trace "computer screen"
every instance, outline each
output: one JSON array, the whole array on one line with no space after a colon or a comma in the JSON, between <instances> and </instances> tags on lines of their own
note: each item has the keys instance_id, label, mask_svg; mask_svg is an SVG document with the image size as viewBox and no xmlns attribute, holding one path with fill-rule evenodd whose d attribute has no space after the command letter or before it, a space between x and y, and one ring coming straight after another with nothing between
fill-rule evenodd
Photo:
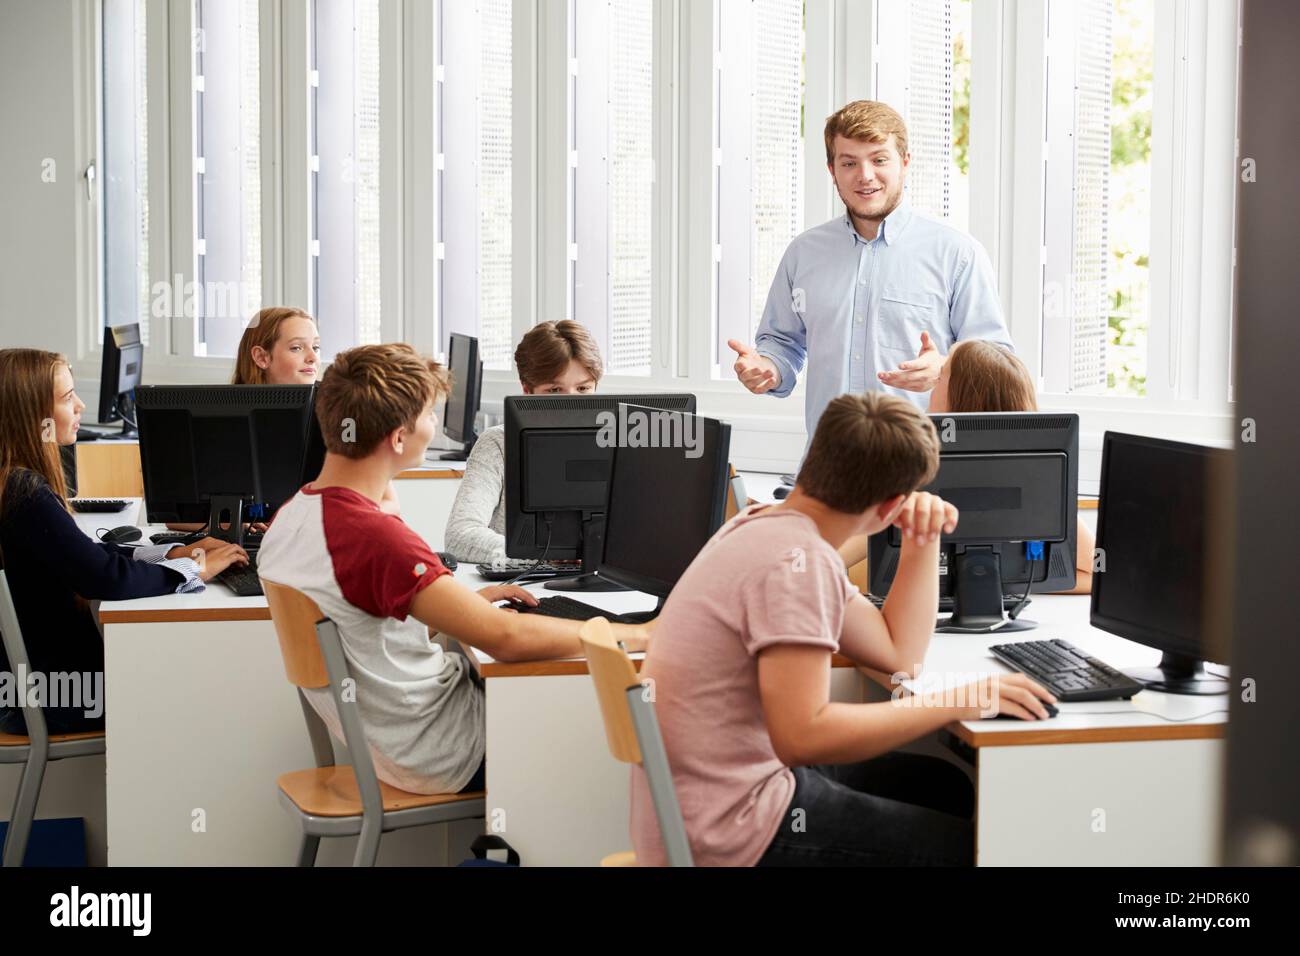
<instances>
[{"instance_id":1,"label":"computer screen","mask_svg":"<svg viewBox=\"0 0 1300 956\"><path fill-rule=\"evenodd\" d=\"M661 394L508 396L505 400L506 520L506 554L513 558L583 561L584 571L595 573L603 551L605 512L614 448L628 423L619 419L619 404L693 414L696 397L686 393ZM659 431L646 439L659 441ZM558 590L570 586L552 582Z\"/></svg>"},{"instance_id":2,"label":"computer screen","mask_svg":"<svg viewBox=\"0 0 1300 956\"><path fill-rule=\"evenodd\" d=\"M1209 645L1203 633L1204 601L1216 582L1207 581L1207 556L1224 543L1223 531L1207 522L1210 490L1216 471L1229 469L1232 455L1228 450L1108 431L1104 437L1096 545L1103 562L1094 576L1091 600L1091 625L1165 652L1160 666L1165 675L1129 673L1153 687L1153 681L1171 684L1200 677L1200 661L1210 654L1221 660L1226 657L1221 644ZM1167 686L1158 689L1180 692L1179 687Z\"/></svg>"},{"instance_id":3,"label":"computer screen","mask_svg":"<svg viewBox=\"0 0 1300 956\"><path fill-rule=\"evenodd\" d=\"M1005 630L1022 630L1034 626L1029 620L1007 621L1002 605L1031 591L1064 591L1074 587L1077 522L1078 416L1074 414L1012 413L953 413L930 416L940 438L940 467L937 476L925 489L953 503L961 513L955 533L941 537L940 596L953 599L953 616L941 629L981 631L995 627ZM896 571L901 547L900 531L892 528L871 537L868 548L869 590L878 597L886 597ZM1029 557L1027 542L1043 542L1043 557Z\"/></svg>"},{"instance_id":4,"label":"computer screen","mask_svg":"<svg viewBox=\"0 0 1300 956\"><path fill-rule=\"evenodd\" d=\"M279 506L320 473L325 450L314 411L315 386L226 385L222 386L148 386L138 389L137 407L140 429L140 450L148 522L207 522L214 497L237 497L246 503L245 520L268 520Z\"/></svg>"},{"instance_id":5,"label":"computer screen","mask_svg":"<svg viewBox=\"0 0 1300 956\"><path fill-rule=\"evenodd\" d=\"M629 588L665 597L723 521L729 470L730 425L713 419L687 415L684 432L699 435L701 439L689 455L683 447L621 446L615 449L606 516L605 549L599 574Z\"/></svg>"},{"instance_id":6,"label":"computer screen","mask_svg":"<svg viewBox=\"0 0 1300 956\"><path fill-rule=\"evenodd\" d=\"M466 445L466 449L441 456L446 460L463 460L475 441L475 421L480 402L482 378L482 364L479 358L478 339L458 333L452 333L449 338L448 365L452 380L452 390L447 399L444 415L443 430L447 436Z\"/></svg>"},{"instance_id":7,"label":"computer screen","mask_svg":"<svg viewBox=\"0 0 1300 956\"><path fill-rule=\"evenodd\" d=\"M123 420L122 436L134 435L136 430L133 411L133 393L141 385L143 352L139 323L134 323L107 328L104 333L101 369L99 406L97 413L98 421L104 424Z\"/></svg>"}]
</instances>

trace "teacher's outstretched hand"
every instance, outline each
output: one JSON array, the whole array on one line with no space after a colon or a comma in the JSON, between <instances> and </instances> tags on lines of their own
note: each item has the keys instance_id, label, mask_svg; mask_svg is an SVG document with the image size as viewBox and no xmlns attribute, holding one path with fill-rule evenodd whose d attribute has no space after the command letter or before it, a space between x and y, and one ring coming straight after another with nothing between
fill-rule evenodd
<instances>
[{"instance_id":1,"label":"teacher's outstretched hand","mask_svg":"<svg viewBox=\"0 0 1300 956\"><path fill-rule=\"evenodd\" d=\"M931 390L939 378L945 359L926 332L921 332L921 348L916 359L900 363L896 370L878 372L879 381L889 386L915 392L922 392Z\"/></svg>"},{"instance_id":2,"label":"teacher's outstretched hand","mask_svg":"<svg viewBox=\"0 0 1300 956\"><path fill-rule=\"evenodd\" d=\"M771 360L759 354L753 346L748 346L735 339L729 339L728 346L739 354L734 366L735 372L741 384L754 394L763 394L779 386L781 379L780 372Z\"/></svg>"}]
</instances>

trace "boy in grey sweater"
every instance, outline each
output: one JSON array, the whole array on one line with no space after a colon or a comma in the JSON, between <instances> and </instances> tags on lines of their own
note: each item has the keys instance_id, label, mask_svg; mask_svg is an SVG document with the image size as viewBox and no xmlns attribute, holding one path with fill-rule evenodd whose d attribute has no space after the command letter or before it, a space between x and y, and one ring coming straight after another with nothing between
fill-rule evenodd
<instances>
[{"instance_id":1,"label":"boy in grey sweater","mask_svg":"<svg viewBox=\"0 0 1300 956\"><path fill-rule=\"evenodd\" d=\"M465 472L446 525L444 547L459 560L474 563L486 563L505 559L505 426L493 426L479 436L467 461ZM526 334L515 351L514 360L524 393L544 395L592 394L603 373L603 364L595 340L584 326L570 320L540 323Z\"/></svg>"}]
</instances>

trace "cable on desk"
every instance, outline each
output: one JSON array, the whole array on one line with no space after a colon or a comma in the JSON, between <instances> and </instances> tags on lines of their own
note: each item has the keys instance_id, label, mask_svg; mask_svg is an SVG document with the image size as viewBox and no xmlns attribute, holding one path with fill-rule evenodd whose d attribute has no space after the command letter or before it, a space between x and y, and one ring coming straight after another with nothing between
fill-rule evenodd
<instances>
[{"instance_id":1,"label":"cable on desk","mask_svg":"<svg viewBox=\"0 0 1300 956\"><path fill-rule=\"evenodd\" d=\"M505 582L505 586L513 585L522 579L532 574L546 562L550 547L553 527L552 522L546 522L547 534L546 543L541 558L533 565L529 568L521 572L513 578Z\"/></svg>"}]
</instances>

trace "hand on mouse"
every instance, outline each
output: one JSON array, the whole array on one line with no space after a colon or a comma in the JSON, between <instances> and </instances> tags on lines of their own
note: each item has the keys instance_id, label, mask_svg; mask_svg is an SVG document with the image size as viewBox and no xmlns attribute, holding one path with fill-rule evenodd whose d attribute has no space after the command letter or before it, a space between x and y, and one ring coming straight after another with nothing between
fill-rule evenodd
<instances>
[{"instance_id":1,"label":"hand on mouse","mask_svg":"<svg viewBox=\"0 0 1300 956\"><path fill-rule=\"evenodd\" d=\"M520 603L532 607L537 606L538 600L535 596L524 588L518 585L498 584L482 588L477 593L491 603L495 603L504 600L508 600L514 603Z\"/></svg>"},{"instance_id":2,"label":"hand on mouse","mask_svg":"<svg viewBox=\"0 0 1300 956\"><path fill-rule=\"evenodd\" d=\"M960 719L971 720L1003 716L1017 717L1024 720L1045 719L1050 716L1042 702L1056 704L1056 698L1041 685L1024 674L1013 672L993 675L966 687L966 700L975 699L979 703L962 709L963 715Z\"/></svg>"}]
</instances>

